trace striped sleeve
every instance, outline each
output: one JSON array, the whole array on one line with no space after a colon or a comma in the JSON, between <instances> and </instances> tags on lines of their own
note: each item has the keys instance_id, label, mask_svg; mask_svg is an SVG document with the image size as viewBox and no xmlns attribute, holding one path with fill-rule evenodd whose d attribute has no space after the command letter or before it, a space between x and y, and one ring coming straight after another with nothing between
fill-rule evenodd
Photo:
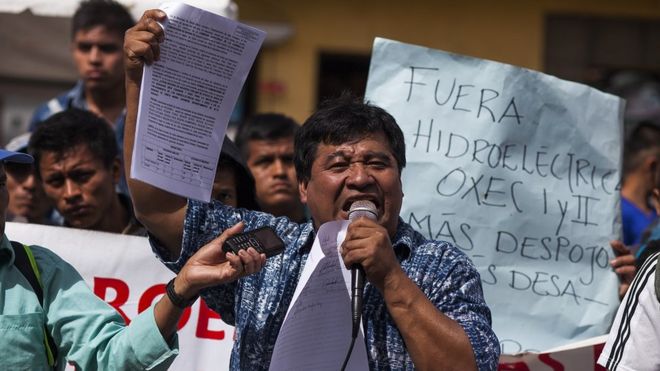
<instances>
[{"instance_id":1,"label":"striped sleeve","mask_svg":"<svg viewBox=\"0 0 660 371\"><path fill-rule=\"evenodd\" d=\"M657 260L660 253L656 253L647 259L636 275L618 310L605 347L597 362L609 370L660 370L660 355L656 350L660 343L660 303L655 292L655 280Z\"/></svg>"}]
</instances>

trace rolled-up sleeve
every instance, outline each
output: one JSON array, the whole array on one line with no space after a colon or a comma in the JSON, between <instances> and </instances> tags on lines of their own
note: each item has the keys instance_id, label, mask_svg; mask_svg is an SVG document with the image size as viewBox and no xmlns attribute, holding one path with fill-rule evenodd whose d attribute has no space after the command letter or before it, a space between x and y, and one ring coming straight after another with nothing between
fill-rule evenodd
<instances>
[{"instance_id":1,"label":"rolled-up sleeve","mask_svg":"<svg viewBox=\"0 0 660 371\"><path fill-rule=\"evenodd\" d=\"M33 247L38 266L42 269L42 281L45 285L44 296L44 307L47 319L47 326L58 348L60 360L68 362L83 370L126 370L130 369L167 370L178 353L178 339L176 335L168 343L162 336L156 324L152 306L134 318L128 327L116 310L93 293L75 269L54 254L42 248Z\"/></svg>"},{"instance_id":2,"label":"rolled-up sleeve","mask_svg":"<svg viewBox=\"0 0 660 371\"><path fill-rule=\"evenodd\" d=\"M420 278L422 287L426 289L430 301L441 311L460 325L470 341L479 370L496 370L500 353L499 342L492 328L491 312L484 300L480 276L473 264L466 255L459 251L452 244L436 242L437 250L426 250L427 254L421 255L419 262L427 262L429 267L435 267Z\"/></svg>"}]
</instances>

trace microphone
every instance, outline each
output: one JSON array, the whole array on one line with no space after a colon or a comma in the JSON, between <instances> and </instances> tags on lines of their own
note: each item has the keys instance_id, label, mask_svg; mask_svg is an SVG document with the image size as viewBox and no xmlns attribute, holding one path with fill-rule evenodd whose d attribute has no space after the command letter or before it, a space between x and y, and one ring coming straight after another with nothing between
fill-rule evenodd
<instances>
[{"instance_id":1,"label":"microphone","mask_svg":"<svg viewBox=\"0 0 660 371\"><path fill-rule=\"evenodd\" d=\"M358 264L351 266L351 293L352 315L352 336L355 340L359 332L362 310L363 295L365 275L363 268ZM348 217L350 221L356 220L357 218L364 217L374 221L377 219L377 208L373 202L366 200L359 200L352 203L348 213Z\"/></svg>"}]
</instances>

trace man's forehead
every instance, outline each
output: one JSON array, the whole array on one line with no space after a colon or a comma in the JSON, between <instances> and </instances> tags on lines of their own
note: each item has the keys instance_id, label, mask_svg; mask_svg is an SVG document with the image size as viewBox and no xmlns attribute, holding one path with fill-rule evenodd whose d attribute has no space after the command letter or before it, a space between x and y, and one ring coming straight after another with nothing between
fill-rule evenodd
<instances>
[{"instance_id":1,"label":"man's forehead","mask_svg":"<svg viewBox=\"0 0 660 371\"><path fill-rule=\"evenodd\" d=\"M320 143L318 148L317 155L332 157L335 156L341 156L350 157L358 155L363 156L368 156L383 155L394 156L389 144L385 139L383 133L379 133L372 136L366 136L359 139L353 140L338 144Z\"/></svg>"},{"instance_id":2,"label":"man's forehead","mask_svg":"<svg viewBox=\"0 0 660 371\"><path fill-rule=\"evenodd\" d=\"M249 139L248 143L256 148L264 146L290 145L293 145L294 141L293 135L289 137L284 137L272 139Z\"/></svg>"},{"instance_id":3,"label":"man's forehead","mask_svg":"<svg viewBox=\"0 0 660 371\"><path fill-rule=\"evenodd\" d=\"M97 157L87 144L80 144L62 151L43 151L41 157L40 166L44 166L44 161L54 164L64 162L68 162L73 164L90 163L95 163L102 164L103 160Z\"/></svg>"},{"instance_id":4,"label":"man's forehead","mask_svg":"<svg viewBox=\"0 0 660 371\"><path fill-rule=\"evenodd\" d=\"M105 26L101 25L94 26L76 31L73 37L74 42L102 43L123 43L123 35L115 31L108 30Z\"/></svg>"},{"instance_id":5,"label":"man's forehead","mask_svg":"<svg viewBox=\"0 0 660 371\"><path fill-rule=\"evenodd\" d=\"M294 153L294 148L293 137L284 137L286 138L270 139L267 140L263 139L253 139L248 142L250 154L261 154L268 153L285 152Z\"/></svg>"}]
</instances>

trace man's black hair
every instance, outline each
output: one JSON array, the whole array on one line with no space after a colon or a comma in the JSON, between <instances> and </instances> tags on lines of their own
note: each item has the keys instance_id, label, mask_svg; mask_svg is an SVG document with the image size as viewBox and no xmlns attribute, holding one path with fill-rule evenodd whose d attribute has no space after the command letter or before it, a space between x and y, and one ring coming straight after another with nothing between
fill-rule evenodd
<instances>
[{"instance_id":1,"label":"man's black hair","mask_svg":"<svg viewBox=\"0 0 660 371\"><path fill-rule=\"evenodd\" d=\"M642 266L650 256L654 254L660 250L660 240L652 240L647 242L646 247L640 254L637 258L635 264L638 272Z\"/></svg>"},{"instance_id":2,"label":"man's black hair","mask_svg":"<svg viewBox=\"0 0 660 371\"><path fill-rule=\"evenodd\" d=\"M406 163L404 136L394 118L382 108L369 104L349 95L343 95L336 99L325 101L317 111L309 117L296 134L294 144L294 163L299 181L310 181L312 165L316 157L317 148L320 143L334 145L356 141L381 132L386 136L392 155L396 160L400 174Z\"/></svg>"},{"instance_id":3,"label":"man's black hair","mask_svg":"<svg viewBox=\"0 0 660 371\"><path fill-rule=\"evenodd\" d=\"M660 153L656 153L656 160L653 164L651 170L653 174L653 187L659 190L660 190Z\"/></svg>"},{"instance_id":4,"label":"man's black hair","mask_svg":"<svg viewBox=\"0 0 660 371\"><path fill-rule=\"evenodd\" d=\"M32 135L28 145L28 153L34 157L37 173L40 177L40 160L45 152L54 152L59 159L81 144L85 144L94 157L100 160L106 169L110 169L114 161L118 156L118 147L114 131L106 121L91 112L79 109L72 108L53 115L40 124Z\"/></svg>"},{"instance_id":5,"label":"man's black hair","mask_svg":"<svg viewBox=\"0 0 660 371\"><path fill-rule=\"evenodd\" d=\"M88 30L97 26L104 26L110 32L115 32L123 38L125 32L136 23L126 8L122 5L115 1L109 0L88 0L80 3L72 19L72 28L71 37L72 39L79 30Z\"/></svg>"},{"instance_id":6,"label":"man's black hair","mask_svg":"<svg viewBox=\"0 0 660 371\"><path fill-rule=\"evenodd\" d=\"M295 120L285 115L277 113L264 113L255 115L251 117L239 126L235 142L241 153L243 158L247 160L249 154L248 147L249 140L276 140L286 138L293 138L298 130L300 126Z\"/></svg>"},{"instance_id":7,"label":"man's black hair","mask_svg":"<svg viewBox=\"0 0 660 371\"><path fill-rule=\"evenodd\" d=\"M236 145L225 135L218 163L218 168L225 167L230 167L234 173L236 182L237 204L238 208L260 211L256 198L255 182Z\"/></svg>"},{"instance_id":8,"label":"man's black hair","mask_svg":"<svg viewBox=\"0 0 660 371\"><path fill-rule=\"evenodd\" d=\"M624 177L634 171L641 165L641 161L645 158L647 154L655 155L659 154L660 146L660 126L652 122L643 121L638 124L624 143L623 166L623 173Z\"/></svg>"}]
</instances>

